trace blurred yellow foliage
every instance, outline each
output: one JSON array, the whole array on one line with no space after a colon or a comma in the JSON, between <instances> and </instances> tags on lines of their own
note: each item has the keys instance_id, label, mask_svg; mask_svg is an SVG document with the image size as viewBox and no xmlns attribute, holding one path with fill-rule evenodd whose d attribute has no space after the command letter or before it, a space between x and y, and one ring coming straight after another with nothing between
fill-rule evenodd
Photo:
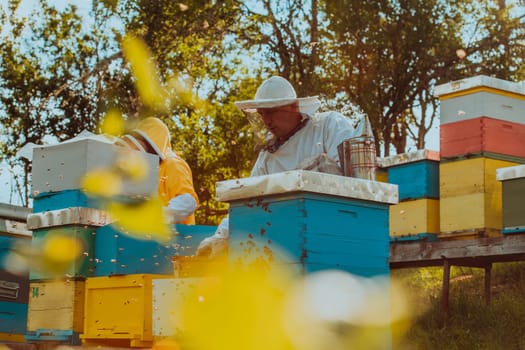
<instances>
[{"instance_id":1,"label":"blurred yellow foliage","mask_svg":"<svg viewBox=\"0 0 525 350\"><path fill-rule=\"evenodd\" d=\"M116 167L124 177L128 178L133 181L142 181L147 177L148 173L148 165L146 160L143 155L138 152L129 150L122 150L115 164Z\"/></svg>"},{"instance_id":2,"label":"blurred yellow foliage","mask_svg":"<svg viewBox=\"0 0 525 350\"><path fill-rule=\"evenodd\" d=\"M44 241L42 245L42 258L52 263L71 263L79 257L83 249L83 244L77 237L61 234L50 234Z\"/></svg>"},{"instance_id":3,"label":"blurred yellow foliage","mask_svg":"<svg viewBox=\"0 0 525 350\"><path fill-rule=\"evenodd\" d=\"M152 198L138 203L123 203L115 201L110 202L107 207L109 213L116 222L120 230L127 234L143 239L152 239L163 242L168 241L171 237L172 233L171 229L167 223L162 204L157 196Z\"/></svg>"},{"instance_id":4,"label":"blurred yellow foliage","mask_svg":"<svg viewBox=\"0 0 525 350\"><path fill-rule=\"evenodd\" d=\"M184 343L188 343L190 348L203 350L224 349L276 350L283 349L292 349L291 345L282 325L282 312L286 291L291 284L293 280L285 277L286 274L271 274L265 269L253 266L249 269L236 268L229 270L222 275L212 279L208 278L203 279L187 300L182 311Z\"/></svg>"},{"instance_id":5,"label":"blurred yellow foliage","mask_svg":"<svg viewBox=\"0 0 525 350\"><path fill-rule=\"evenodd\" d=\"M126 59L130 64L133 75L136 80L136 86L142 103L151 108L160 111L167 111L168 103L168 97L165 90L162 86L153 57L148 47L144 41L128 33L124 38L122 44L123 52Z\"/></svg>"},{"instance_id":6,"label":"blurred yellow foliage","mask_svg":"<svg viewBox=\"0 0 525 350\"><path fill-rule=\"evenodd\" d=\"M108 198L119 194L122 188L122 182L120 176L110 169L104 168L100 168L91 171L84 176L81 186L84 192L88 194L88 195L97 196Z\"/></svg>"},{"instance_id":7,"label":"blurred yellow foliage","mask_svg":"<svg viewBox=\"0 0 525 350\"><path fill-rule=\"evenodd\" d=\"M115 136L119 136L123 133L125 129L125 125L124 120L120 111L116 109L110 109L105 115L102 121L100 128L103 133Z\"/></svg>"}]
</instances>

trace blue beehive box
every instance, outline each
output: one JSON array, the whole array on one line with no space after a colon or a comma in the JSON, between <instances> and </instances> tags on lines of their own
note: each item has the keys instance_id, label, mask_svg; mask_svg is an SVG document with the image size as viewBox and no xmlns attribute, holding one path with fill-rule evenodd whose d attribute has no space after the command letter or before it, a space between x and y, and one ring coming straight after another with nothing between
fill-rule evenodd
<instances>
[{"instance_id":1,"label":"blue beehive box","mask_svg":"<svg viewBox=\"0 0 525 350\"><path fill-rule=\"evenodd\" d=\"M33 213L40 213L40 212L57 210L70 207L75 207L98 208L100 204L96 199L85 194L82 190L75 189L73 190L65 190L57 192L48 192L39 194L33 198Z\"/></svg>"},{"instance_id":2,"label":"blue beehive box","mask_svg":"<svg viewBox=\"0 0 525 350\"><path fill-rule=\"evenodd\" d=\"M75 239L81 246L81 254L67 266L63 266L56 270L37 264L31 268L30 275L30 280L42 280L54 278L84 278L93 276L94 266L94 250L95 236L97 228L106 224L112 221L108 213L94 208L76 207L70 207L61 209L32 213L27 216L27 227L32 230L32 244L35 249L40 249L42 245L46 244L47 240L55 236L63 236Z\"/></svg>"},{"instance_id":3,"label":"blue beehive box","mask_svg":"<svg viewBox=\"0 0 525 350\"><path fill-rule=\"evenodd\" d=\"M397 186L390 184L300 170L262 176L221 182L217 184L217 199L230 203L230 237L229 254L234 263L241 261L246 255L259 254L270 262L288 264L307 273L322 270L337 269L363 276L389 275L389 229L388 225L389 205L397 202Z\"/></svg>"},{"instance_id":4,"label":"blue beehive box","mask_svg":"<svg viewBox=\"0 0 525 350\"><path fill-rule=\"evenodd\" d=\"M415 152L406 153L378 159L378 163L379 167L387 170L387 175L389 183L398 185L399 197L399 201L415 199L428 198L439 199L439 163L440 159L438 151L419 150Z\"/></svg>"},{"instance_id":5,"label":"blue beehive box","mask_svg":"<svg viewBox=\"0 0 525 350\"><path fill-rule=\"evenodd\" d=\"M173 274L173 265L171 257L174 255L176 244L174 241L163 243L154 240L144 239L140 239L134 236L128 235L122 232L112 225L106 225L98 229L95 238L95 264L94 277L104 276L130 274Z\"/></svg>"},{"instance_id":6,"label":"blue beehive box","mask_svg":"<svg viewBox=\"0 0 525 350\"><path fill-rule=\"evenodd\" d=\"M34 266L30 271L30 281L53 279L56 278L84 278L93 276L94 266L94 242L96 230L96 226L70 225L60 226L35 229L33 232L33 244L36 248L43 244L47 239L53 235L62 235L76 239L82 246L82 254L75 260L68 264L67 268L62 271L49 270L44 266Z\"/></svg>"},{"instance_id":7,"label":"blue beehive box","mask_svg":"<svg viewBox=\"0 0 525 350\"><path fill-rule=\"evenodd\" d=\"M217 226L207 225L193 225L175 224L176 233L176 244L174 255L181 256L188 256L195 255L197 249L202 240L213 235L217 228Z\"/></svg>"},{"instance_id":8,"label":"blue beehive box","mask_svg":"<svg viewBox=\"0 0 525 350\"><path fill-rule=\"evenodd\" d=\"M27 273L23 274L13 274L6 269L4 262L14 247L16 241L26 239L14 236L6 236L0 235L0 333L13 334L18 334L23 335L26 329L28 306L29 282L29 277Z\"/></svg>"},{"instance_id":9,"label":"blue beehive box","mask_svg":"<svg viewBox=\"0 0 525 350\"><path fill-rule=\"evenodd\" d=\"M26 330L28 307L28 303L18 303L14 302L0 301L0 333L17 334L25 334Z\"/></svg>"}]
</instances>

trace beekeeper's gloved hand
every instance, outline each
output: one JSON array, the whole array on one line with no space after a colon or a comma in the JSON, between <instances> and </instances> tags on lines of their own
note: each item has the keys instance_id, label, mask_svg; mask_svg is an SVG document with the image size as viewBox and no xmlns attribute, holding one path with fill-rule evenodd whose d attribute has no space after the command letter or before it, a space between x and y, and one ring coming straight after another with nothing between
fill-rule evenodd
<instances>
[{"instance_id":1,"label":"beekeeper's gloved hand","mask_svg":"<svg viewBox=\"0 0 525 350\"><path fill-rule=\"evenodd\" d=\"M204 239L199 245L196 252L196 256L203 256L211 258L217 257L222 255L226 253L228 248L229 228L229 218L225 217L218 226L214 234L214 235Z\"/></svg>"},{"instance_id":2,"label":"beekeeper's gloved hand","mask_svg":"<svg viewBox=\"0 0 525 350\"><path fill-rule=\"evenodd\" d=\"M168 218L168 222L173 223L177 223L182 221L190 215L193 214L197 207L196 200L189 194L185 193L172 198L169 202L167 207L165 207L165 214Z\"/></svg>"}]
</instances>

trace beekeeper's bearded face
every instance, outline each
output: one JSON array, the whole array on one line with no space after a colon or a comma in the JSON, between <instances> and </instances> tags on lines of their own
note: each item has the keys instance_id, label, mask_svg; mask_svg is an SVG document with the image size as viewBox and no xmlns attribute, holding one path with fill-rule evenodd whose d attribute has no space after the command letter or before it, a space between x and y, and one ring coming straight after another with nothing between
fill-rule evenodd
<instances>
[{"instance_id":1,"label":"beekeeper's bearded face","mask_svg":"<svg viewBox=\"0 0 525 350\"><path fill-rule=\"evenodd\" d=\"M293 104L271 108L258 108L257 112L268 130L277 138L281 138L286 136L300 124L302 117L299 111L297 103L293 103Z\"/></svg>"}]
</instances>

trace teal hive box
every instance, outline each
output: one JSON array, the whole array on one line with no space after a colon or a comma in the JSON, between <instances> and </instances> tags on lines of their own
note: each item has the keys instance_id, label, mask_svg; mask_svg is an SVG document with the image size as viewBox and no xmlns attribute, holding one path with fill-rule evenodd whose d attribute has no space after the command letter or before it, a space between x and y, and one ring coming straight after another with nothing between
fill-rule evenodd
<instances>
[{"instance_id":1,"label":"teal hive box","mask_svg":"<svg viewBox=\"0 0 525 350\"><path fill-rule=\"evenodd\" d=\"M19 242L27 243L31 240L26 237L22 237L14 235L0 235L0 333L24 335L26 329L28 306L29 284L29 277L27 273L21 274L14 274L7 270L5 262L16 247Z\"/></svg>"},{"instance_id":2,"label":"teal hive box","mask_svg":"<svg viewBox=\"0 0 525 350\"><path fill-rule=\"evenodd\" d=\"M336 269L363 276L389 275L389 205L398 202L396 185L326 174L298 170L263 176L226 181L217 183L217 199L230 203L230 237L229 250L230 258L233 263L242 262L245 257L254 254L259 254L270 263L287 264L307 273L323 270Z\"/></svg>"},{"instance_id":3,"label":"teal hive box","mask_svg":"<svg viewBox=\"0 0 525 350\"><path fill-rule=\"evenodd\" d=\"M44 266L36 264L30 269L30 280L45 280L55 278L85 278L93 276L94 270L95 239L97 228L105 225L112 220L106 212L94 208L74 207L29 214L27 218L27 227L33 231L31 244L35 250L39 251L49 238L55 235L76 239L81 245L82 250L78 258L66 266L53 271Z\"/></svg>"},{"instance_id":4,"label":"teal hive box","mask_svg":"<svg viewBox=\"0 0 525 350\"><path fill-rule=\"evenodd\" d=\"M427 150L419 150L414 152L401 154L378 159L378 166L387 171L388 183L394 184L398 184L399 201L427 198L439 199L439 167L440 157L438 152Z\"/></svg>"},{"instance_id":5,"label":"teal hive box","mask_svg":"<svg viewBox=\"0 0 525 350\"><path fill-rule=\"evenodd\" d=\"M48 192L39 194L33 198L33 213L37 213L47 211L57 210L70 207L100 208L100 202L93 198L88 196L82 191L78 189L74 190L65 190L57 192Z\"/></svg>"},{"instance_id":6,"label":"teal hive box","mask_svg":"<svg viewBox=\"0 0 525 350\"><path fill-rule=\"evenodd\" d=\"M95 264L94 276L98 277L116 275L141 274L173 274L173 265L171 257L174 255L176 245L175 241L164 242L160 242L150 239L142 239L126 234L113 225L109 224L98 229L95 239Z\"/></svg>"},{"instance_id":7,"label":"teal hive box","mask_svg":"<svg viewBox=\"0 0 525 350\"><path fill-rule=\"evenodd\" d=\"M183 256L190 256L195 255L197 249L202 240L213 235L217 228L217 226L209 225L194 225L176 224L175 228L177 232L176 237L176 241L177 245L174 255Z\"/></svg>"},{"instance_id":8,"label":"teal hive box","mask_svg":"<svg viewBox=\"0 0 525 350\"><path fill-rule=\"evenodd\" d=\"M27 316L28 310L28 303L19 303L3 301L0 301L0 333L14 334L18 334L23 335L26 331Z\"/></svg>"},{"instance_id":9,"label":"teal hive box","mask_svg":"<svg viewBox=\"0 0 525 350\"><path fill-rule=\"evenodd\" d=\"M38 229L34 230L32 243L36 249L39 249L50 236L57 235L62 235L74 238L82 245L82 253L77 259L68 264L65 269L55 270L49 270L42 266L35 266L30 269L30 280L45 280L57 278L84 278L93 276L94 270L94 240L96 232L96 227L88 227L81 225L69 225L64 226Z\"/></svg>"}]
</instances>

